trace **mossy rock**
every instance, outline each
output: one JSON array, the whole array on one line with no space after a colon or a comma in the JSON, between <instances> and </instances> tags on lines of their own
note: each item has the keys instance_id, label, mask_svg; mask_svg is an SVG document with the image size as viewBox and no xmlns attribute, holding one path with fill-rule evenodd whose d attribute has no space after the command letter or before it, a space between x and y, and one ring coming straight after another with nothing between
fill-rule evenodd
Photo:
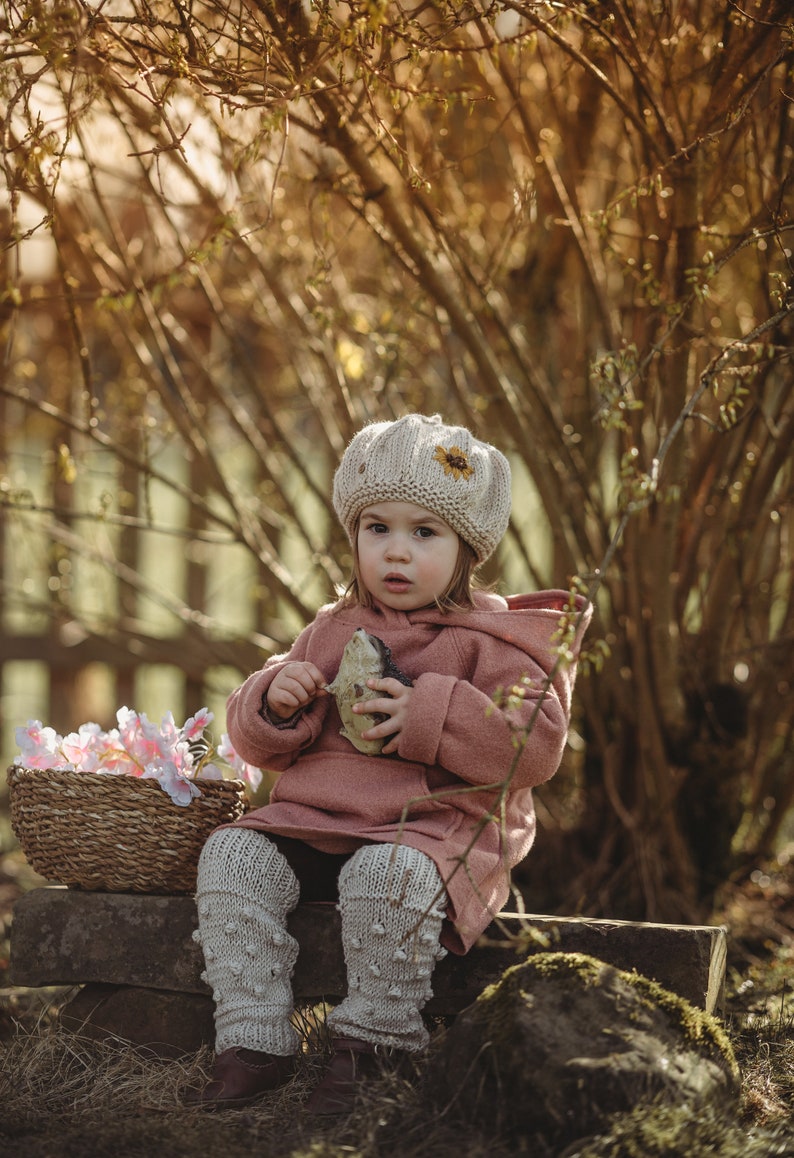
<instances>
[{"instance_id":1,"label":"mossy rock","mask_svg":"<svg viewBox=\"0 0 794 1158\"><path fill-rule=\"evenodd\" d=\"M507 970L497 983L487 988L472 1006L460 1014L439 1045L428 1070L426 1091L437 1110L486 1124L496 1132L543 1139L557 1145L593 1134L610 1115L632 1109L638 1102L662 1098L692 1106L737 1098L740 1075L730 1044L718 1021L645 977L617 969L597 959L580 954L541 953Z\"/></svg>"}]
</instances>

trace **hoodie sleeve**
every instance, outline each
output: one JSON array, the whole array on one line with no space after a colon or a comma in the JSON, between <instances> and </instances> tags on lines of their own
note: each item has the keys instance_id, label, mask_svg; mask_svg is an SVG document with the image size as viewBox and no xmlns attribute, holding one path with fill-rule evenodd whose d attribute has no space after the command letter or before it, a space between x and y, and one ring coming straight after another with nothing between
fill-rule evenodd
<instances>
[{"instance_id":1,"label":"hoodie sleeve","mask_svg":"<svg viewBox=\"0 0 794 1158\"><path fill-rule=\"evenodd\" d=\"M567 739L576 662L559 663L550 642L548 619L542 620L521 646L485 633L455 630L471 674L467 680L429 672L417 677L398 751L402 758L441 767L472 785L498 784L509 778L512 789L533 787L549 779L558 769ZM521 688L523 699L514 704L505 702L516 685Z\"/></svg>"},{"instance_id":2,"label":"hoodie sleeve","mask_svg":"<svg viewBox=\"0 0 794 1158\"><path fill-rule=\"evenodd\" d=\"M267 692L276 674L291 662L306 660L311 647L314 623L299 635L288 653L272 657L261 670L249 676L241 686L231 693L227 701L227 731L236 752L247 762L257 767L280 771L291 765L300 752L314 742L320 733L329 708L330 697L318 697L307 707L285 721L277 721L267 712Z\"/></svg>"},{"instance_id":3,"label":"hoodie sleeve","mask_svg":"<svg viewBox=\"0 0 794 1158\"><path fill-rule=\"evenodd\" d=\"M534 677L528 673L532 682L519 709L509 710L495 704L492 696L480 691L470 682L428 672L417 679L398 754L405 759L443 768L473 785L500 783L509 776L515 788L532 787L549 779L556 771L562 757L568 729L568 719L553 685L543 689L543 673L537 672Z\"/></svg>"}]
</instances>

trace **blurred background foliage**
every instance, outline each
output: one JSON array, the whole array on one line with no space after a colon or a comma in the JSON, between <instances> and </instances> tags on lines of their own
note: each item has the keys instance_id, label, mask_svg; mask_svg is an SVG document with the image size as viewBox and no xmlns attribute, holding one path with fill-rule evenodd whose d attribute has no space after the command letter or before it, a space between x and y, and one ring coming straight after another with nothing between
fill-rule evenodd
<instances>
[{"instance_id":1,"label":"blurred background foliage","mask_svg":"<svg viewBox=\"0 0 794 1158\"><path fill-rule=\"evenodd\" d=\"M534 910L687 921L707 917L720 884L787 845L794 792L792 537L792 159L794 155L794 44L789 0L582 0L578 3L203 0L1 0L2 210L0 449L3 749L13 756L13 727L36 715L66 730L126 703L154 714L217 708L241 676L283 647L345 578L351 559L330 507L330 477L347 440L364 421L435 410L506 449L515 470L514 523L488 574L504 591L579 584L595 601L591 670L579 680L572 737L561 774L537 795L542 834L518 881Z\"/></svg>"}]
</instances>

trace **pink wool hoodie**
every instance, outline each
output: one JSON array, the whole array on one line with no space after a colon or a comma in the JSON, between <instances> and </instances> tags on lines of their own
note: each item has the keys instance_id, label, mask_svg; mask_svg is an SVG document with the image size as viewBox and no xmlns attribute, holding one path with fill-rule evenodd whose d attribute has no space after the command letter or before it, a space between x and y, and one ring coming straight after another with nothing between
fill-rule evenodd
<instances>
[{"instance_id":1,"label":"pink wool hoodie","mask_svg":"<svg viewBox=\"0 0 794 1158\"><path fill-rule=\"evenodd\" d=\"M332 605L322 608L286 655L273 657L228 698L226 726L233 746L246 762L280 773L267 805L246 814L236 825L296 838L328 853L352 852L366 842L402 842L427 854L436 863L449 897L443 942L452 951L465 954L509 897L509 870L527 855L536 833L532 789L552 777L560 764L568 729L576 663L560 664L543 696L544 683L554 670L557 654L552 638L570 597L566 591L549 591L507 598L478 592L473 610L445 613L430 607L410 612ZM309 660L332 681L346 643L358 626L381 638L391 650L394 662L413 681L414 689L397 754L384 757L360 754L340 733L341 722L332 696L322 696L287 722L272 723L266 712L266 693L275 673L289 661ZM520 708L496 707L493 699L523 679L531 680ZM517 736L542 700L525 746L516 745ZM591 614L580 602L577 647Z\"/></svg>"}]
</instances>

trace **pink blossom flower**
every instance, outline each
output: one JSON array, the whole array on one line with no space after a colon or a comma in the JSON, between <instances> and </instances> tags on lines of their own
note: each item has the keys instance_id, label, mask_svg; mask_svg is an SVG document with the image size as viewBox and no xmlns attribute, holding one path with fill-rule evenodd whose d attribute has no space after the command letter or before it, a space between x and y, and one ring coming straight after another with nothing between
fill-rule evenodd
<instances>
[{"instance_id":1,"label":"pink blossom flower","mask_svg":"<svg viewBox=\"0 0 794 1158\"><path fill-rule=\"evenodd\" d=\"M153 760L168 754L168 740L156 725L149 721L145 713L139 713L124 707L117 711L116 717L119 727L119 735L123 747L142 770Z\"/></svg>"},{"instance_id":2,"label":"pink blossom flower","mask_svg":"<svg viewBox=\"0 0 794 1158\"><path fill-rule=\"evenodd\" d=\"M138 776L142 773L142 769L122 744L118 731L114 729L107 733L103 733L97 738L94 749L98 762L95 771L116 774L124 774Z\"/></svg>"},{"instance_id":3,"label":"pink blossom flower","mask_svg":"<svg viewBox=\"0 0 794 1158\"><path fill-rule=\"evenodd\" d=\"M218 755L228 763L245 783L255 792L261 784L263 777L261 769L247 763L237 754L227 733L223 733L217 746Z\"/></svg>"},{"instance_id":4,"label":"pink blossom flower","mask_svg":"<svg viewBox=\"0 0 794 1158\"><path fill-rule=\"evenodd\" d=\"M101 760L104 743L104 735L99 725L95 723L82 724L77 733L71 733L64 737L60 746L62 754L67 761L76 768L89 772L96 771Z\"/></svg>"},{"instance_id":5,"label":"pink blossom flower","mask_svg":"<svg viewBox=\"0 0 794 1158\"><path fill-rule=\"evenodd\" d=\"M197 778L223 779L223 768L213 761L213 748L199 742L214 715L204 707L178 729L172 713L166 712L158 728L143 714L123 706L117 713L118 728L105 732L94 722L81 725L77 731L62 737L53 729L34 719L15 733L20 752L14 763L36 769L68 769L104 775L123 774L156 779L175 803L184 806L201 793L193 781ZM235 773L255 789L263 779L260 770L244 763L237 755L224 734L218 748L217 757L230 765Z\"/></svg>"},{"instance_id":6,"label":"pink blossom flower","mask_svg":"<svg viewBox=\"0 0 794 1158\"><path fill-rule=\"evenodd\" d=\"M188 806L193 798L201 795L200 791L194 782L181 775L174 763L168 760L156 760L149 764L143 774L142 779L156 779L175 804L182 806Z\"/></svg>"},{"instance_id":7,"label":"pink blossom flower","mask_svg":"<svg viewBox=\"0 0 794 1158\"><path fill-rule=\"evenodd\" d=\"M169 711L162 717L159 729L148 721L144 714L141 718L149 729L152 729L157 738L158 742L165 751L171 751L182 739L182 731L176 727L173 713Z\"/></svg>"},{"instance_id":8,"label":"pink blossom flower","mask_svg":"<svg viewBox=\"0 0 794 1158\"><path fill-rule=\"evenodd\" d=\"M209 761L201 764L196 771L196 779L220 780L224 779L222 770L214 763Z\"/></svg>"},{"instance_id":9,"label":"pink blossom flower","mask_svg":"<svg viewBox=\"0 0 794 1158\"><path fill-rule=\"evenodd\" d=\"M202 737L204 731L214 719L214 714L207 708L202 708L196 715L188 718L185 722L181 730L183 737L189 742L194 742Z\"/></svg>"},{"instance_id":10,"label":"pink blossom flower","mask_svg":"<svg viewBox=\"0 0 794 1158\"><path fill-rule=\"evenodd\" d=\"M59 768L68 767L68 761L60 751L61 738L52 727L44 727L39 720L29 720L24 728L20 727L15 729L15 739L21 753L14 762L23 766L38 769Z\"/></svg>"}]
</instances>

